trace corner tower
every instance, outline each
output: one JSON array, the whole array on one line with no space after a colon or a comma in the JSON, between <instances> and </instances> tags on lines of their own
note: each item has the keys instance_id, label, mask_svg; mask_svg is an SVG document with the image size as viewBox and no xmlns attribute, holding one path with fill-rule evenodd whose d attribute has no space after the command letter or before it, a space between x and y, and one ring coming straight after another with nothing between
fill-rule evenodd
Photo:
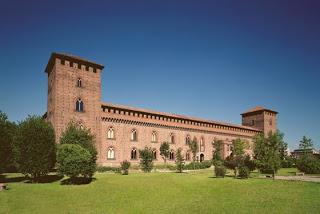
<instances>
[{"instance_id":1,"label":"corner tower","mask_svg":"<svg viewBox=\"0 0 320 214\"><path fill-rule=\"evenodd\" d=\"M274 134L277 130L277 116L278 112L259 106L256 107L245 112L241 114L242 116L242 125L252 127L262 131L266 136L270 131Z\"/></svg>"},{"instance_id":2,"label":"corner tower","mask_svg":"<svg viewBox=\"0 0 320 214\"><path fill-rule=\"evenodd\" d=\"M101 93L101 73L104 66L97 64L81 58L65 54L57 53L52 53L45 71L48 76L48 86L47 119L53 126L56 136L56 142L58 143L62 132L65 130L69 122L73 121L82 126L89 128L96 138L97 148L99 150L98 146L100 139L100 129Z\"/></svg>"}]
</instances>

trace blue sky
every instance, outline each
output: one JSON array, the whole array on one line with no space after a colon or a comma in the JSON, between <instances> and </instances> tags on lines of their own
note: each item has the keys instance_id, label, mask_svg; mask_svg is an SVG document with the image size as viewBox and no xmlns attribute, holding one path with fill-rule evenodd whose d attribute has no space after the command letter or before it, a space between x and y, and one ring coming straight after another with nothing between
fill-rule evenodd
<instances>
[{"instance_id":1,"label":"blue sky","mask_svg":"<svg viewBox=\"0 0 320 214\"><path fill-rule=\"evenodd\" d=\"M291 149L296 148L303 135L312 138L316 147L320 148L320 26L320 1L275 0L261 1L185 1L149 1L31 1L2 0L0 7L0 110L6 112L11 120L21 120L29 114L42 115L46 110L47 88L47 77L44 70L51 52L64 52L80 56L105 65L102 80L102 100L127 105L240 124L241 118L239 114L250 108L259 105L279 111L278 125Z\"/></svg>"}]
</instances>

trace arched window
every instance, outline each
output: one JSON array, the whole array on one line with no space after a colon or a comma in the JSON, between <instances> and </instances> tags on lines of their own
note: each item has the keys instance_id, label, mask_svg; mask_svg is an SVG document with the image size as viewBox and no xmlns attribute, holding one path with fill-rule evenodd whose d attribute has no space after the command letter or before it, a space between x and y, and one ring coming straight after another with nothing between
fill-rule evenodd
<instances>
[{"instance_id":1,"label":"arched window","mask_svg":"<svg viewBox=\"0 0 320 214\"><path fill-rule=\"evenodd\" d=\"M131 160L136 160L137 158L137 151L134 147L131 151Z\"/></svg>"},{"instance_id":2,"label":"arched window","mask_svg":"<svg viewBox=\"0 0 320 214\"><path fill-rule=\"evenodd\" d=\"M111 126L108 130L107 135L107 139L114 139L114 130Z\"/></svg>"},{"instance_id":3,"label":"arched window","mask_svg":"<svg viewBox=\"0 0 320 214\"><path fill-rule=\"evenodd\" d=\"M186 154L186 159L185 157L186 161L190 161L190 154L189 150Z\"/></svg>"},{"instance_id":4,"label":"arched window","mask_svg":"<svg viewBox=\"0 0 320 214\"><path fill-rule=\"evenodd\" d=\"M137 133L136 129L133 129L131 132L131 141L137 141Z\"/></svg>"},{"instance_id":5,"label":"arched window","mask_svg":"<svg viewBox=\"0 0 320 214\"><path fill-rule=\"evenodd\" d=\"M80 88L82 87L82 82L81 78L78 78L77 83L77 87L81 87Z\"/></svg>"},{"instance_id":6,"label":"arched window","mask_svg":"<svg viewBox=\"0 0 320 214\"><path fill-rule=\"evenodd\" d=\"M157 142L157 133L154 131L153 130L151 138L151 142Z\"/></svg>"},{"instance_id":7,"label":"arched window","mask_svg":"<svg viewBox=\"0 0 320 214\"><path fill-rule=\"evenodd\" d=\"M204 152L205 151L205 147L204 140L202 137L200 140L200 152Z\"/></svg>"},{"instance_id":8,"label":"arched window","mask_svg":"<svg viewBox=\"0 0 320 214\"><path fill-rule=\"evenodd\" d=\"M175 137L173 133L171 133L170 136L170 143L173 143L171 144L175 143Z\"/></svg>"},{"instance_id":9,"label":"arched window","mask_svg":"<svg viewBox=\"0 0 320 214\"><path fill-rule=\"evenodd\" d=\"M81 99L80 97L76 102L76 111L79 112L83 112L84 110L84 104L82 100Z\"/></svg>"},{"instance_id":10,"label":"arched window","mask_svg":"<svg viewBox=\"0 0 320 214\"><path fill-rule=\"evenodd\" d=\"M190 135L187 135L186 137L186 141L185 142L187 146L190 142Z\"/></svg>"},{"instance_id":11,"label":"arched window","mask_svg":"<svg viewBox=\"0 0 320 214\"><path fill-rule=\"evenodd\" d=\"M156 161L157 157L157 152L155 148L152 152L153 152L153 159L155 159Z\"/></svg>"},{"instance_id":12,"label":"arched window","mask_svg":"<svg viewBox=\"0 0 320 214\"><path fill-rule=\"evenodd\" d=\"M172 160L174 160L174 151L172 151L174 150L170 151L169 155L169 159Z\"/></svg>"},{"instance_id":13,"label":"arched window","mask_svg":"<svg viewBox=\"0 0 320 214\"><path fill-rule=\"evenodd\" d=\"M107 158L108 160L112 160L115 159L115 154L113 146L112 148L111 146L108 150L107 154Z\"/></svg>"}]
</instances>

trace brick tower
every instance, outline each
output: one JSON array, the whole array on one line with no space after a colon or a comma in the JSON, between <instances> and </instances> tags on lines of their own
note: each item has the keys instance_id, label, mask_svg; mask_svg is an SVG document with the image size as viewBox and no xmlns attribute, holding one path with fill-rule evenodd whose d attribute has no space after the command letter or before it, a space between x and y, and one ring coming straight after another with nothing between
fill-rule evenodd
<instances>
[{"instance_id":1,"label":"brick tower","mask_svg":"<svg viewBox=\"0 0 320 214\"><path fill-rule=\"evenodd\" d=\"M104 66L71 55L56 53L52 53L45 71L48 75L48 92L47 115L47 120L53 125L56 135L56 142L58 143L62 132L63 132L70 121L74 121L80 125L90 129L92 133L96 136L96 146L99 153L100 149L99 146L101 125L100 121L101 101L101 73Z\"/></svg>"},{"instance_id":2,"label":"brick tower","mask_svg":"<svg viewBox=\"0 0 320 214\"><path fill-rule=\"evenodd\" d=\"M274 134L277 130L277 116L278 112L259 106L256 107L245 112L241 114L242 116L242 125L252 127L261 130L266 136L270 131Z\"/></svg>"}]
</instances>

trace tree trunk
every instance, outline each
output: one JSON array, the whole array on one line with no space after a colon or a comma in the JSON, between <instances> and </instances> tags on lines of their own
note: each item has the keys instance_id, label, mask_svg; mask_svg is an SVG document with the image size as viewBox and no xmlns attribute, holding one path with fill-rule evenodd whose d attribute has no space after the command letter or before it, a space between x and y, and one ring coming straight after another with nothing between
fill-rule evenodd
<instances>
[{"instance_id":1,"label":"tree trunk","mask_svg":"<svg viewBox=\"0 0 320 214\"><path fill-rule=\"evenodd\" d=\"M275 170L273 170L273 180L275 180Z\"/></svg>"}]
</instances>

